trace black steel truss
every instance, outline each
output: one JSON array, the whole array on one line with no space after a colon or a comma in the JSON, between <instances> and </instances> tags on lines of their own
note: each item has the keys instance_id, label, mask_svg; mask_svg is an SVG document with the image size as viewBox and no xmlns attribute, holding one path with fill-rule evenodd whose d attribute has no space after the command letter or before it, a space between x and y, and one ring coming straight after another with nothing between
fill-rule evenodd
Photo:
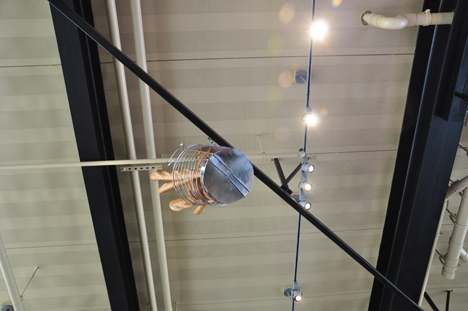
<instances>
[{"instance_id":1,"label":"black steel truss","mask_svg":"<svg viewBox=\"0 0 468 311\"><path fill-rule=\"evenodd\" d=\"M91 40L72 24L52 5L51 10L68 98L77 144L80 161L95 161L114 160L110 131L97 46L95 42ZM139 310L139 306L122 206L116 170L115 166L102 166L100 167L83 167L82 171L105 281L112 310L133 311ZM65 2L92 24L93 18L90 0L68 0Z\"/></svg>"},{"instance_id":2,"label":"black steel truss","mask_svg":"<svg viewBox=\"0 0 468 311\"><path fill-rule=\"evenodd\" d=\"M468 60L467 40L468 36L468 3L463 0L426 0L424 9L430 8L432 12L449 12L456 8L452 25L422 27L419 31L396 162L378 260L377 269L395 284L413 300L419 300L444 200L466 115L467 101L459 97L467 94ZM369 311L405 310L405 302L383 287L378 281L374 281L369 307Z\"/></svg>"}]
</instances>

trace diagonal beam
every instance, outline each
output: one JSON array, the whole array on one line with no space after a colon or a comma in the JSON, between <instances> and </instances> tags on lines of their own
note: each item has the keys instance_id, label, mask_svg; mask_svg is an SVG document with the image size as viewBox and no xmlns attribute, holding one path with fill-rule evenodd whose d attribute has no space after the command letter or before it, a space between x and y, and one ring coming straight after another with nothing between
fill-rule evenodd
<instances>
[{"instance_id":1,"label":"diagonal beam","mask_svg":"<svg viewBox=\"0 0 468 311\"><path fill-rule=\"evenodd\" d=\"M440 311L435 304L431 298L426 291L425 293L424 291L424 297L433 310L434 311Z\"/></svg>"},{"instance_id":2,"label":"diagonal beam","mask_svg":"<svg viewBox=\"0 0 468 311\"><path fill-rule=\"evenodd\" d=\"M103 35L98 32L78 15L65 5L62 0L47 0L74 24L95 41L122 63L139 78L182 114L190 121L214 141L221 146L234 147L182 103L129 58L107 40ZM255 176L294 209L298 212L326 236L383 284L399 297L405 300L409 309L423 311L420 307L378 271L368 262L341 239L332 231L313 215L306 211L287 193L264 173L253 164Z\"/></svg>"}]
</instances>

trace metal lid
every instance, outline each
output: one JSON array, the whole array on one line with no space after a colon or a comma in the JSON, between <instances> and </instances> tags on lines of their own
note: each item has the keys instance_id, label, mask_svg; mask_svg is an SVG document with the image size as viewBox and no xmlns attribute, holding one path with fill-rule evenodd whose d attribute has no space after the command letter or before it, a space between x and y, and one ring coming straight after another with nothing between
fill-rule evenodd
<instances>
[{"instance_id":1,"label":"metal lid","mask_svg":"<svg viewBox=\"0 0 468 311\"><path fill-rule=\"evenodd\" d=\"M238 150L230 148L222 148L212 155L208 160L202 169L201 174L201 180L204 185L206 190L213 198L221 203L229 204L237 201L245 197L249 191L253 182L254 174L252 164L245 154Z\"/></svg>"}]
</instances>

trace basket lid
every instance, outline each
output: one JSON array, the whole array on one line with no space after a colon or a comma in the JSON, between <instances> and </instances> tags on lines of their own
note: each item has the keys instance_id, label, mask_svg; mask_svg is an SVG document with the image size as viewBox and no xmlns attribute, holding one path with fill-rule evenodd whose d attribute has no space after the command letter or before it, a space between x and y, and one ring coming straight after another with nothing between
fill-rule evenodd
<instances>
[{"instance_id":1,"label":"basket lid","mask_svg":"<svg viewBox=\"0 0 468 311\"><path fill-rule=\"evenodd\" d=\"M216 200L221 203L229 204L237 201L245 197L250 190L254 176L253 167L246 155L237 149L229 148L221 148L209 158L201 172L201 180L209 194Z\"/></svg>"}]
</instances>

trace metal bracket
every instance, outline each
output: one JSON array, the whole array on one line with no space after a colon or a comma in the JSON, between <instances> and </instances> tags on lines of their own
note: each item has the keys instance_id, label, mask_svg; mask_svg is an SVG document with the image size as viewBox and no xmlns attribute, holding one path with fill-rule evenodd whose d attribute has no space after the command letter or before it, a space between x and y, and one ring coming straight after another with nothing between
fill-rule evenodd
<instances>
[{"instance_id":1,"label":"metal bracket","mask_svg":"<svg viewBox=\"0 0 468 311\"><path fill-rule=\"evenodd\" d=\"M121 169L122 172L134 171L138 171L157 170L162 170L162 165L129 165L127 166L122 166Z\"/></svg>"}]
</instances>

